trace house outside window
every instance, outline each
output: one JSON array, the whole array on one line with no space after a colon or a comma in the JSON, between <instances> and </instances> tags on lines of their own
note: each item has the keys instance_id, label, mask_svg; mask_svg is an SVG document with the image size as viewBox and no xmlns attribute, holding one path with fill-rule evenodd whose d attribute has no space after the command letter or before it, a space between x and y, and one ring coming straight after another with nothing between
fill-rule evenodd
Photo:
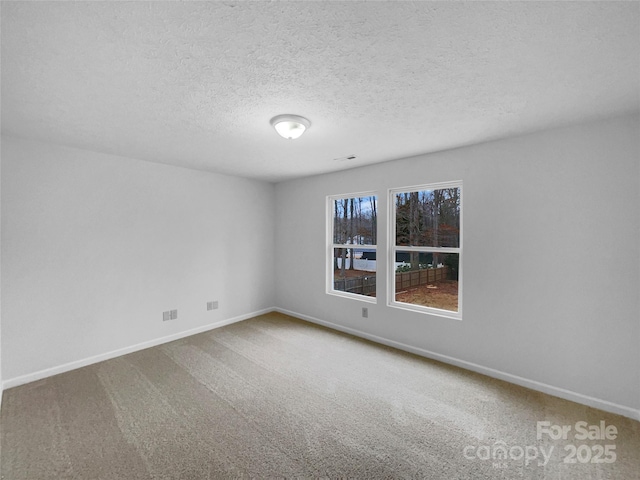
<instances>
[{"instance_id":1,"label":"house outside window","mask_svg":"<svg viewBox=\"0 0 640 480\"><path fill-rule=\"evenodd\" d=\"M374 192L363 193L330 196L327 203L328 235L327 270L327 293L376 303L377 269L377 206L378 199Z\"/></svg>"}]
</instances>

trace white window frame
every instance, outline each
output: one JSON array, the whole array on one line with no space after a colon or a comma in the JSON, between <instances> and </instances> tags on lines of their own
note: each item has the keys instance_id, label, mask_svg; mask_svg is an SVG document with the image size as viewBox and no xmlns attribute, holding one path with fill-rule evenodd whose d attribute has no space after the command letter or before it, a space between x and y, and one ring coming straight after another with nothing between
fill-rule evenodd
<instances>
[{"instance_id":1,"label":"white window frame","mask_svg":"<svg viewBox=\"0 0 640 480\"><path fill-rule=\"evenodd\" d=\"M333 230L334 224L334 201L347 198L366 197L375 196L379 206L380 196L376 191L368 191L362 192L339 194L327 196L326 207L326 230L327 238L326 242L327 246L325 263L326 267L326 293L328 294L375 304L377 303L377 297L372 297L365 295L341 291L334 289L333 267L334 257L334 252L336 248L347 248L351 249L355 246L351 244L337 244L333 242L334 238ZM376 267L379 263L378 250L377 245L361 245L364 249L376 251ZM378 272L378 268L376 268L376 278L379 279ZM376 282L376 290L378 290L378 282Z\"/></svg>"},{"instance_id":2,"label":"white window frame","mask_svg":"<svg viewBox=\"0 0 640 480\"><path fill-rule=\"evenodd\" d=\"M387 306L395 308L439 316L458 320L462 320L463 276L463 181L455 181L435 183L394 188L388 190L388 229L388 256L387 297ZM396 213L395 198L396 194L456 187L460 187L460 228L459 247L400 246L396 246ZM396 271L395 262L397 251L408 252L445 253L457 253L459 261L458 270L458 312L395 301L395 275Z\"/></svg>"}]
</instances>

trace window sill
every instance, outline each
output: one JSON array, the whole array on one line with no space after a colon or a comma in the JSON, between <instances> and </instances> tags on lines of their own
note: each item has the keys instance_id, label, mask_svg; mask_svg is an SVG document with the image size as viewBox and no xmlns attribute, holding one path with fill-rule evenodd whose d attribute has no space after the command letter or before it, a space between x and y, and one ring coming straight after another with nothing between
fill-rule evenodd
<instances>
[{"instance_id":1,"label":"window sill","mask_svg":"<svg viewBox=\"0 0 640 480\"><path fill-rule=\"evenodd\" d=\"M417 305L399 302L392 301L386 305L391 308L395 308L407 311L418 313L431 315L455 320L462 321L462 313L445 310Z\"/></svg>"},{"instance_id":2,"label":"window sill","mask_svg":"<svg viewBox=\"0 0 640 480\"><path fill-rule=\"evenodd\" d=\"M333 290L325 292L329 295L362 301L368 303L377 304L377 298L364 295L356 294Z\"/></svg>"}]
</instances>

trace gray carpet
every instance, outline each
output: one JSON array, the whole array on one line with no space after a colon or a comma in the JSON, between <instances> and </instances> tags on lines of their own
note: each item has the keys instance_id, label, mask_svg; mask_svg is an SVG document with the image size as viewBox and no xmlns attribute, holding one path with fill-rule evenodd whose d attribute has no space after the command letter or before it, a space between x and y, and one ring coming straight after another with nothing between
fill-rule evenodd
<instances>
[{"instance_id":1,"label":"gray carpet","mask_svg":"<svg viewBox=\"0 0 640 480\"><path fill-rule=\"evenodd\" d=\"M640 423L345 335L279 314L273 313L4 391L1 417L2 479L206 479L229 478L418 478L451 479L515 478L550 479L640 479ZM582 420L590 425L611 424L619 430L615 440L575 440L573 430L567 440L536 439L536 421L548 421L553 425L573 425ZM612 459L610 446L606 457L598 449L613 444L616 458L612 463L590 463L594 460ZM492 458L499 445L507 449L507 459ZM571 457L570 444L580 447L579 456ZM540 448L549 454L545 464ZM562 461L575 458L575 465Z\"/></svg>"}]
</instances>

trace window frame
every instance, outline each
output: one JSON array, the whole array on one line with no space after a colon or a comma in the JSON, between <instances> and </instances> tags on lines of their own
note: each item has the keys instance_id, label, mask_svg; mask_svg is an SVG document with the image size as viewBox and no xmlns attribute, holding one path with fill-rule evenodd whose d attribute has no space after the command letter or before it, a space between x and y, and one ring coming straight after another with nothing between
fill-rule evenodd
<instances>
[{"instance_id":1,"label":"window frame","mask_svg":"<svg viewBox=\"0 0 640 480\"><path fill-rule=\"evenodd\" d=\"M388 273L387 278L387 306L400 309L459 320L462 320L463 290L463 183L461 179L456 181L440 182L394 188L388 189L387 204L387 231L388 235L387 266ZM445 189L446 188L460 188L460 222L459 247L402 246L396 245L396 209L395 196L399 193L408 193L429 190ZM397 251L406 252L443 253L458 253L458 312L448 310L395 301L396 291L395 279L396 269L396 255Z\"/></svg>"},{"instance_id":2,"label":"window frame","mask_svg":"<svg viewBox=\"0 0 640 480\"><path fill-rule=\"evenodd\" d=\"M376 297L366 295L342 291L334 289L334 271L333 266L335 248L353 248L353 244L338 244L334 243L334 201L348 198L369 197L374 196L379 206L380 202L380 195L375 191L360 192L329 195L326 198L326 256L325 260L326 274L326 294L333 295L344 298L348 298L375 304L377 303L378 282L376 280ZM376 278L378 278L378 271L379 261L377 243L373 245L359 245L368 250L374 250L376 253ZM376 232L376 239L379 233ZM377 226L379 228L379 220Z\"/></svg>"}]
</instances>

